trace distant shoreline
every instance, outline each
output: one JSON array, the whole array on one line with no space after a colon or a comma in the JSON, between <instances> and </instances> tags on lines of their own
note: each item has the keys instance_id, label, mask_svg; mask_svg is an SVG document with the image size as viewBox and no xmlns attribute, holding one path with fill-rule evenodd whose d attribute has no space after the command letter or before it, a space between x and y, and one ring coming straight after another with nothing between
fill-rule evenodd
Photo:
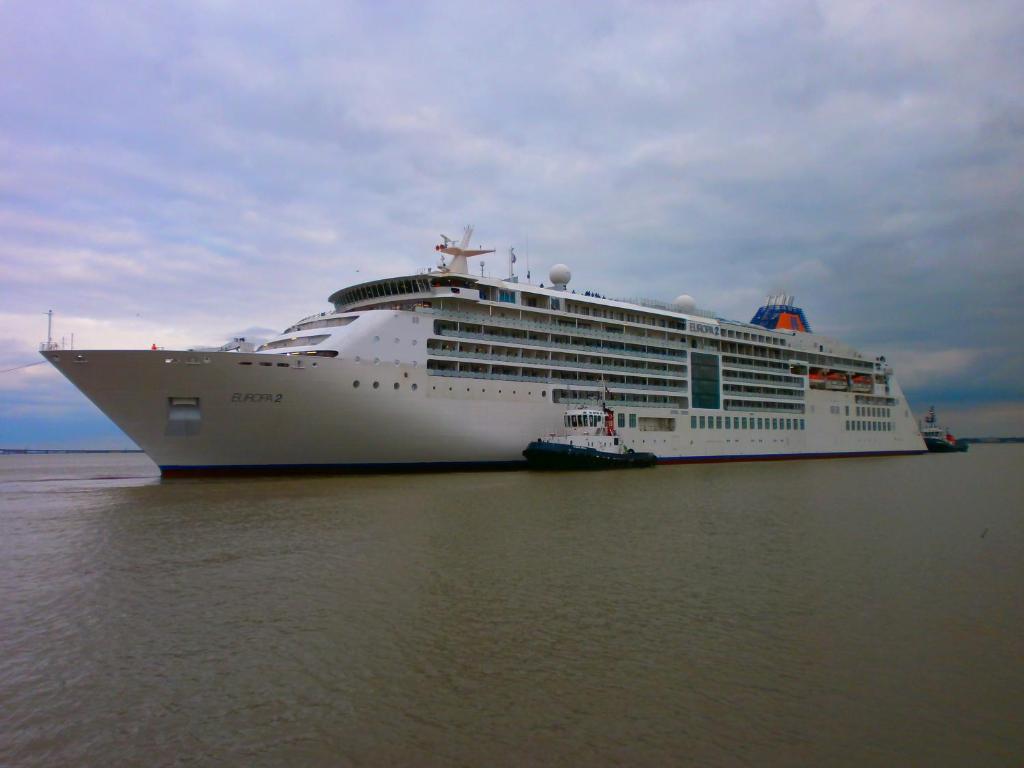
<instances>
[{"instance_id":1,"label":"distant shoreline","mask_svg":"<svg viewBox=\"0 0 1024 768\"><path fill-rule=\"evenodd\" d=\"M26 449L0 448L0 455L34 455L57 454L112 454L143 453L142 449Z\"/></svg>"}]
</instances>

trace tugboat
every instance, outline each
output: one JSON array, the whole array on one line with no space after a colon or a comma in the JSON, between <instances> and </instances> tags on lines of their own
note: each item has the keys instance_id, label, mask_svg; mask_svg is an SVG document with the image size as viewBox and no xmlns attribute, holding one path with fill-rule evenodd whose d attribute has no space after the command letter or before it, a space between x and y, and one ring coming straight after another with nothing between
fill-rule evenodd
<instances>
[{"instance_id":1,"label":"tugboat","mask_svg":"<svg viewBox=\"0 0 1024 768\"><path fill-rule=\"evenodd\" d=\"M531 469L602 469L650 467L656 464L657 458L654 453L638 452L626 446L615 430L613 413L609 408L586 407L573 407L564 413L563 433L550 435L530 443L522 453Z\"/></svg>"},{"instance_id":2,"label":"tugboat","mask_svg":"<svg viewBox=\"0 0 1024 768\"><path fill-rule=\"evenodd\" d=\"M945 453L950 452L966 452L969 446L966 442L957 440L946 427L939 426L936 419L935 408L931 406L925 418L920 431L929 452Z\"/></svg>"}]
</instances>

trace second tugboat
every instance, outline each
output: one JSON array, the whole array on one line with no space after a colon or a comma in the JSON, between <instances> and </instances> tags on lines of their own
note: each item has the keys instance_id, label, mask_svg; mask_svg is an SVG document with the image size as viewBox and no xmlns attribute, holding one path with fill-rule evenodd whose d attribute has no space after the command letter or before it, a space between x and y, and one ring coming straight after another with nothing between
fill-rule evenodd
<instances>
[{"instance_id":1,"label":"second tugboat","mask_svg":"<svg viewBox=\"0 0 1024 768\"><path fill-rule=\"evenodd\" d=\"M613 412L608 408L576 407L567 410L564 415L563 434L554 434L530 443L523 453L530 467L536 469L601 469L650 467L656 464L657 458L654 453L637 452L625 445L615 431Z\"/></svg>"},{"instance_id":2,"label":"second tugboat","mask_svg":"<svg viewBox=\"0 0 1024 768\"><path fill-rule=\"evenodd\" d=\"M961 440L957 440L946 427L939 426L936 419L935 408L931 406L921 426L921 433L927 448L929 452L967 452L968 444Z\"/></svg>"}]
</instances>

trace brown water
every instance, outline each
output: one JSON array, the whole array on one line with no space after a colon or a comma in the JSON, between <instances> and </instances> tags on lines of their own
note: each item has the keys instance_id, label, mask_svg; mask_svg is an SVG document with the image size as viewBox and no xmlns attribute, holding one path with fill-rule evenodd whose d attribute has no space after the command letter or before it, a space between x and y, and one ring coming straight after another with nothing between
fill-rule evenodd
<instances>
[{"instance_id":1,"label":"brown water","mask_svg":"<svg viewBox=\"0 0 1024 768\"><path fill-rule=\"evenodd\" d=\"M968 455L670 467L622 473L558 474L514 473L160 482L143 456L0 456L0 763L18 765L1020 765L1024 758L1024 446L974 446Z\"/></svg>"}]
</instances>

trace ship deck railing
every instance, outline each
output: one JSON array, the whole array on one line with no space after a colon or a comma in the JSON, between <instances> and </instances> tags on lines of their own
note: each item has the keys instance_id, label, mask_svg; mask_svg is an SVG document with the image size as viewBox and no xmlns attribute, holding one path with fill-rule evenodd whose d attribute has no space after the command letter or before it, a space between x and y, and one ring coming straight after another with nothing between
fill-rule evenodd
<instances>
[{"instance_id":1,"label":"ship deck railing","mask_svg":"<svg viewBox=\"0 0 1024 768\"><path fill-rule=\"evenodd\" d=\"M584 387L596 389L607 389L611 391L625 390L658 391L665 392L668 396L687 392L688 386L684 381L681 386L647 385L624 382L617 382L582 379L569 379L550 376L528 376L517 374L480 372L428 368L427 373L432 376L478 379L519 381L542 384L562 385L569 387Z\"/></svg>"},{"instance_id":2,"label":"ship deck railing","mask_svg":"<svg viewBox=\"0 0 1024 768\"><path fill-rule=\"evenodd\" d=\"M434 334L448 338L471 339L506 344L517 347L538 347L563 350L576 350L628 357L649 358L661 360L679 361L688 359L684 350L681 354L670 354L651 351L638 351L593 345L573 344L568 345L537 339L523 339L495 334L490 334L453 329L440 329Z\"/></svg>"},{"instance_id":3,"label":"ship deck railing","mask_svg":"<svg viewBox=\"0 0 1024 768\"><path fill-rule=\"evenodd\" d=\"M687 378L685 366L683 372L673 371L666 371L628 366L615 366L551 359L510 356L450 350L430 349L427 353L432 357L452 357L462 359L475 359L535 367L551 366L569 368L579 368L585 370L597 370L613 372L634 373L663 378Z\"/></svg>"},{"instance_id":4,"label":"ship deck railing","mask_svg":"<svg viewBox=\"0 0 1024 768\"><path fill-rule=\"evenodd\" d=\"M560 397L557 402L563 405L594 405L602 403L611 408L620 407L635 407L640 408L647 407L680 409L686 407L679 403L661 402L651 402L636 400L623 400L603 398L574 398Z\"/></svg>"},{"instance_id":5,"label":"ship deck railing","mask_svg":"<svg viewBox=\"0 0 1024 768\"><path fill-rule=\"evenodd\" d=\"M765 381L755 379L751 379L728 375L727 373L723 373L722 378L723 382L752 386L767 386L791 389L803 391L804 387L802 382L787 382Z\"/></svg>"},{"instance_id":6,"label":"ship deck railing","mask_svg":"<svg viewBox=\"0 0 1024 768\"><path fill-rule=\"evenodd\" d=\"M643 346L656 346L672 349L684 350L688 348L686 342L651 336L621 333L611 333L582 327L572 324L545 323L501 317L493 315L429 309L424 311L433 315L438 319L470 323L474 325L491 326L561 335L616 341Z\"/></svg>"},{"instance_id":7,"label":"ship deck railing","mask_svg":"<svg viewBox=\"0 0 1024 768\"><path fill-rule=\"evenodd\" d=\"M731 396L740 397L747 399L755 399L766 398L776 400L784 400L798 402L805 402L804 395L793 395L778 393L752 392L723 389L722 396L727 397Z\"/></svg>"}]
</instances>

